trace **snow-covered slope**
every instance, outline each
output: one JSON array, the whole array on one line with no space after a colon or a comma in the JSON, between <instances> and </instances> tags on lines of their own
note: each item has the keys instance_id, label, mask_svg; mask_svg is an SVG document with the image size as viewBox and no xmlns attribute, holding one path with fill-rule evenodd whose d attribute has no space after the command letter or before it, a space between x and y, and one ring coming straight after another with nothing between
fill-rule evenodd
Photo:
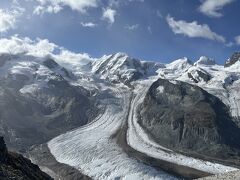
<instances>
[{"instance_id":1,"label":"snow-covered slope","mask_svg":"<svg viewBox=\"0 0 240 180\"><path fill-rule=\"evenodd\" d=\"M78 86L74 85L76 78L72 72L61 66L54 60L54 57L47 56L42 58L23 54L16 55L6 54L0 54L0 120L0 134L4 136L10 148L14 148L17 152L19 149L24 150L35 143L44 142L57 135L87 123L91 120L90 116L97 112L97 107L95 110L94 102L92 101L91 92L79 85ZM28 135L34 133L34 135Z\"/></svg>"},{"instance_id":2,"label":"snow-covered slope","mask_svg":"<svg viewBox=\"0 0 240 180\"><path fill-rule=\"evenodd\" d=\"M138 79L147 77L152 76L157 74L156 71L160 68L166 67L162 64L153 62L143 61L129 57L127 54L121 53L117 53L112 55L106 56L104 56L98 60L93 62L92 65L92 71L96 74L100 75L100 78L109 80L110 82L117 83L121 82L125 84L127 84Z\"/></svg>"},{"instance_id":3,"label":"snow-covered slope","mask_svg":"<svg viewBox=\"0 0 240 180\"><path fill-rule=\"evenodd\" d=\"M72 78L70 72L69 72L64 68L57 64L54 60L49 57L43 58L37 58L32 56L18 55L1 54L0 57L1 61L0 72L0 78L3 79L17 79L21 77L25 79L23 83L24 87L22 87L19 91L24 94L25 93L32 93L37 89L42 89L43 87L47 88L47 83L51 80L57 80L64 79L64 78L68 79Z\"/></svg>"}]
</instances>

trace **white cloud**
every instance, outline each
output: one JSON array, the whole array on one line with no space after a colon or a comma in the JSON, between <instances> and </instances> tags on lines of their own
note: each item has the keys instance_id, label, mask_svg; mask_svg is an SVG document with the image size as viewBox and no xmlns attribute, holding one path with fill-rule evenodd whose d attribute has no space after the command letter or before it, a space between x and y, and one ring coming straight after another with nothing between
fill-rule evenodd
<instances>
[{"instance_id":1,"label":"white cloud","mask_svg":"<svg viewBox=\"0 0 240 180\"><path fill-rule=\"evenodd\" d=\"M14 9L10 10L8 10L0 9L0 33L2 33L6 32L11 29L15 28L17 23L17 19L21 16L24 11L24 9L23 8L15 7Z\"/></svg>"},{"instance_id":2,"label":"white cloud","mask_svg":"<svg viewBox=\"0 0 240 180\"><path fill-rule=\"evenodd\" d=\"M102 17L105 21L106 20L111 24L113 24L115 21L115 17L117 13L116 10L114 10L110 8L105 8L107 9L103 9L103 13Z\"/></svg>"},{"instance_id":3,"label":"white cloud","mask_svg":"<svg viewBox=\"0 0 240 180\"><path fill-rule=\"evenodd\" d=\"M235 44L233 42L229 42L225 44L227 47L231 47Z\"/></svg>"},{"instance_id":4,"label":"white cloud","mask_svg":"<svg viewBox=\"0 0 240 180\"><path fill-rule=\"evenodd\" d=\"M65 49L53 43L49 42L49 40L45 39L40 39L32 40L26 37L24 38L19 37L18 35L15 35L9 38L4 38L0 39L0 53L9 53L14 55L21 54L31 55L37 57L43 57L50 56L54 58L57 62L61 64L74 66L78 64L86 64L93 60L95 60L86 53L75 53ZM59 53L54 53L57 52Z\"/></svg>"},{"instance_id":5,"label":"white cloud","mask_svg":"<svg viewBox=\"0 0 240 180\"><path fill-rule=\"evenodd\" d=\"M121 6L125 6L129 4L129 3L136 2L144 2L144 0L108 0L108 6L113 8L117 8Z\"/></svg>"},{"instance_id":6,"label":"white cloud","mask_svg":"<svg viewBox=\"0 0 240 180\"><path fill-rule=\"evenodd\" d=\"M0 40L0 52L2 53L21 54L25 54L32 55L40 57L42 57L52 53L57 47L58 46L53 43L50 43L47 39L41 40L43 39L38 39L35 41L30 40L32 39L26 38L19 38L18 35L15 35L8 39L5 38L1 39Z\"/></svg>"},{"instance_id":7,"label":"white cloud","mask_svg":"<svg viewBox=\"0 0 240 180\"><path fill-rule=\"evenodd\" d=\"M108 5L111 7L119 7L120 5L120 0L109 0Z\"/></svg>"},{"instance_id":8,"label":"white cloud","mask_svg":"<svg viewBox=\"0 0 240 180\"><path fill-rule=\"evenodd\" d=\"M50 6L50 5L46 7L39 5L40 6L36 6L34 9L33 13L37 15L41 15L45 13L55 13L55 14L61 11L62 9L62 7L58 5L52 6Z\"/></svg>"},{"instance_id":9,"label":"white cloud","mask_svg":"<svg viewBox=\"0 0 240 180\"><path fill-rule=\"evenodd\" d=\"M162 14L158 9L156 13L157 15L157 17L162 18L163 18L163 15Z\"/></svg>"},{"instance_id":10,"label":"white cloud","mask_svg":"<svg viewBox=\"0 0 240 180\"><path fill-rule=\"evenodd\" d=\"M240 35L235 37L235 41L237 45L240 45Z\"/></svg>"},{"instance_id":11,"label":"white cloud","mask_svg":"<svg viewBox=\"0 0 240 180\"><path fill-rule=\"evenodd\" d=\"M151 26L148 26L147 29L150 34L152 34L152 30Z\"/></svg>"},{"instance_id":12,"label":"white cloud","mask_svg":"<svg viewBox=\"0 0 240 180\"><path fill-rule=\"evenodd\" d=\"M129 25L125 26L125 29L133 31L134 30L135 30L139 28L139 24L135 24L133 25Z\"/></svg>"},{"instance_id":13,"label":"white cloud","mask_svg":"<svg viewBox=\"0 0 240 180\"><path fill-rule=\"evenodd\" d=\"M84 27L93 28L97 26L97 24L91 22L87 22L85 23L81 22L81 25Z\"/></svg>"},{"instance_id":14,"label":"white cloud","mask_svg":"<svg viewBox=\"0 0 240 180\"><path fill-rule=\"evenodd\" d=\"M216 41L225 43L226 40L225 39L223 36L219 35L211 30L207 24L198 24L198 22L196 21L191 22L187 22L183 20L175 21L173 17L169 16L166 17L168 18L166 18L169 25L169 26L175 34L182 34L191 38L203 38Z\"/></svg>"},{"instance_id":15,"label":"white cloud","mask_svg":"<svg viewBox=\"0 0 240 180\"><path fill-rule=\"evenodd\" d=\"M225 6L231 3L236 0L204 0L200 7L199 8L200 12L201 12L206 15L212 17L221 17L222 15L223 14L218 11L220 10Z\"/></svg>"},{"instance_id":16,"label":"white cloud","mask_svg":"<svg viewBox=\"0 0 240 180\"><path fill-rule=\"evenodd\" d=\"M65 6L69 7L73 10L75 10L85 14L88 8L93 8L98 7L98 1L100 0L34 0L37 1L40 5L35 7L34 12L35 14L50 13L57 13L62 10L63 7Z\"/></svg>"},{"instance_id":17,"label":"white cloud","mask_svg":"<svg viewBox=\"0 0 240 180\"><path fill-rule=\"evenodd\" d=\"M80 64L80 65L84 65L89 63L89 62L94 60L95 59L91 58L89 54L85 53L74 53L68 50L65 50L65 49L61 51L59 55L57 55L53 56L57 59L60 64L67 66L76 66Z\"/></svg>"}]
</instances>

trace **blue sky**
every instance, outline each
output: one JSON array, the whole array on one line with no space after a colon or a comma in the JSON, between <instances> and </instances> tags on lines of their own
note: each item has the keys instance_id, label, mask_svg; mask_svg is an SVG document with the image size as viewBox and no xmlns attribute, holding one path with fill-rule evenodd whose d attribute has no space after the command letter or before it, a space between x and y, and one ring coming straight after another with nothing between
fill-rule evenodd
<instances>
[{"instance_id":1,"label":"blue sky","mask_svg":"<svg viewBox=\"0 0 240 180\"><path fill-rule=\"evenodd\" d=\"M223 63L234 51L238 51L240 47L240 25L239 21L240 15L240 0L141 0L11 0L0 0L0 30L2 38L7 38L17 34L21 37L28 37L33 40L38 38L43 39L47 39L51 42L77 53L87 53L94 57L99 57L105 54L111 54L117 52L125 52L131 56L142 59L158 61L166 63L185 56L194 61L203 55L213 58L219 63Z\"/></svg>"}]
</instances>

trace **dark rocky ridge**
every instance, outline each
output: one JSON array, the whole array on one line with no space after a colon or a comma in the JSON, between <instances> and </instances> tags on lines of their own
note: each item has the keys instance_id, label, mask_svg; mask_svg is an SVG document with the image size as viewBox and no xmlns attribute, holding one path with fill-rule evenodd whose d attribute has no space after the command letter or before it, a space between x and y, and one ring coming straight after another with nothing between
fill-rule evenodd
<instances>
[{"instance_id":1,"label":"dark rocky ridge","mask_svg":"<svg viewBox=\"0 0 240 180\"><path fill-rule=\"evenodd\" d=\"M176 151L195 156L208 157L207 159L226 160L240 167L239 159L240 155L240 130L233 122L229 114L227 107L217 98L198 87L182 82L177 82L177 84L170 83L168 80L158 79L150 88L142 104L138 108L138 120L141 126L160 144Z\"/></svg>"},{"instance_id":2,"label":"dark rocky ridge","mask_svg":"<svg viewBox=\"0 0 240 180\"><path fill-rule=\"evenodd\" d=\"M227 67L229 67L234 64L238 61L240 61L240 52L235 52L231 57L229 60L227 60L224 66Z\"/></svg>"},{"instance_id":3,"label":"dark rocky ridge","mask_svg":"<svg viewBox=\"0 0 240 180\"><path fill-rule=\"evenodd\" d=\"M63 75L64 76L68 78L73 78L73 74L69 72L66 68L62 67L52 59L51 58L47 58L44 62L43 60L43 65L44 65L50 69L53 70L55 69L60 71Z\"/></svg>"},{"instance_id":4,"label":"dark rocky ridge","mask_svg":"<svg viewBox=\"0 0 240 180\"><path fill-rule=\"evenodd\" d=\"M52 178L40 170L38 166L31 163L31 161L18 154L8 152L7 148L3 139L3 137L0 137L0 179L3 180L51 180Z\"/></svg>"},{"instance_id":5,"label":"dark rocky ridge","mask_svg":"<svg viewBox=\"0 0 240 180\"><path fill-rule=\"evenodd\" d=\"M202 69L198 69L200 70L194 70L190 72L188 72L188 77L193 81L196 83L198 83L202 80L201 79L206 82L210 81L212 77L211 76L209 73ZM198 75L196 79L193 75L193 74L197 74Z\"/></svg>"}]
</instances>

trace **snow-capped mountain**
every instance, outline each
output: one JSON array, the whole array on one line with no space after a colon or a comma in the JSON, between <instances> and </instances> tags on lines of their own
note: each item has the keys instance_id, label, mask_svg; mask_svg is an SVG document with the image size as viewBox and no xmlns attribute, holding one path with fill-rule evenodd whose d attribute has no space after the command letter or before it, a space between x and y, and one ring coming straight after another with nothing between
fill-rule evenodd
<instances>
[{"instance_id":1,"label":"snow-capped mountain","mask_svg":"<svg viewBox=\"0 0 240 180\"><path fill-rule=\"evenodd\" d=\"M142 61L130 57L126 54L122 53L117 53L112 55L106 56L104 56L98 60L93 62L92 65L92 72L93 72L100 75L100 78L109 80L110 82L117 83L121 82L125 84L127 84L133 81L155 75L157 75L157 70L161 68L166 67L164 65L159 63L146 61Z\"/></svg>"},{"instance_id":2,"label":"snow-capped mountain","mask_svg":"<svg viewBox=\"0 0 240 180\"><path fill-rule=\"evenodd\" d=\"M25 150L31 145L46 141L46 140L73 128L83 125L89 122L92 116L98 111L90 97L90 92L81 86L78 86L71 84L76 80L72 72L61 66L49 57L44 58L40 58L27 55L18 55L2 54L0 57L1 62L0 71L0 112L1 116L0 133L4 136L9 147L18 150ZM34 136L29 135L34 132Z\"/></svg>"},{"instance_id":3,"label":"snow-capped mountain","mask_svg":"<svg viewBox=\"0 0 240 180\"><path fill-rule=\"evenodd\" d=\"M0 135L5 136L6 141L13 150L25 150L42 149L31 145L47 144L51 153L58 162L73 167L80 172L94 179L114 179L119 178L134 179L178 179L179 177L194 178L236 170L240 167L239 160L239 143L234 143L239 136L240 126L240 65L239 54L235 53L227 62L225 66L219 65L212 59L203 56L194 63L187 58L182 58L167 64L139 60L122 53L118 53L82 62L76 58L72 63L58 56L50 55L42 57L26 54L0 54ZM46 169L50 168L49 164L43 165ZM51 171L58 171L55 166ZM214 151L219 153L214 155Z\"/></svg>"}]
</instances>

